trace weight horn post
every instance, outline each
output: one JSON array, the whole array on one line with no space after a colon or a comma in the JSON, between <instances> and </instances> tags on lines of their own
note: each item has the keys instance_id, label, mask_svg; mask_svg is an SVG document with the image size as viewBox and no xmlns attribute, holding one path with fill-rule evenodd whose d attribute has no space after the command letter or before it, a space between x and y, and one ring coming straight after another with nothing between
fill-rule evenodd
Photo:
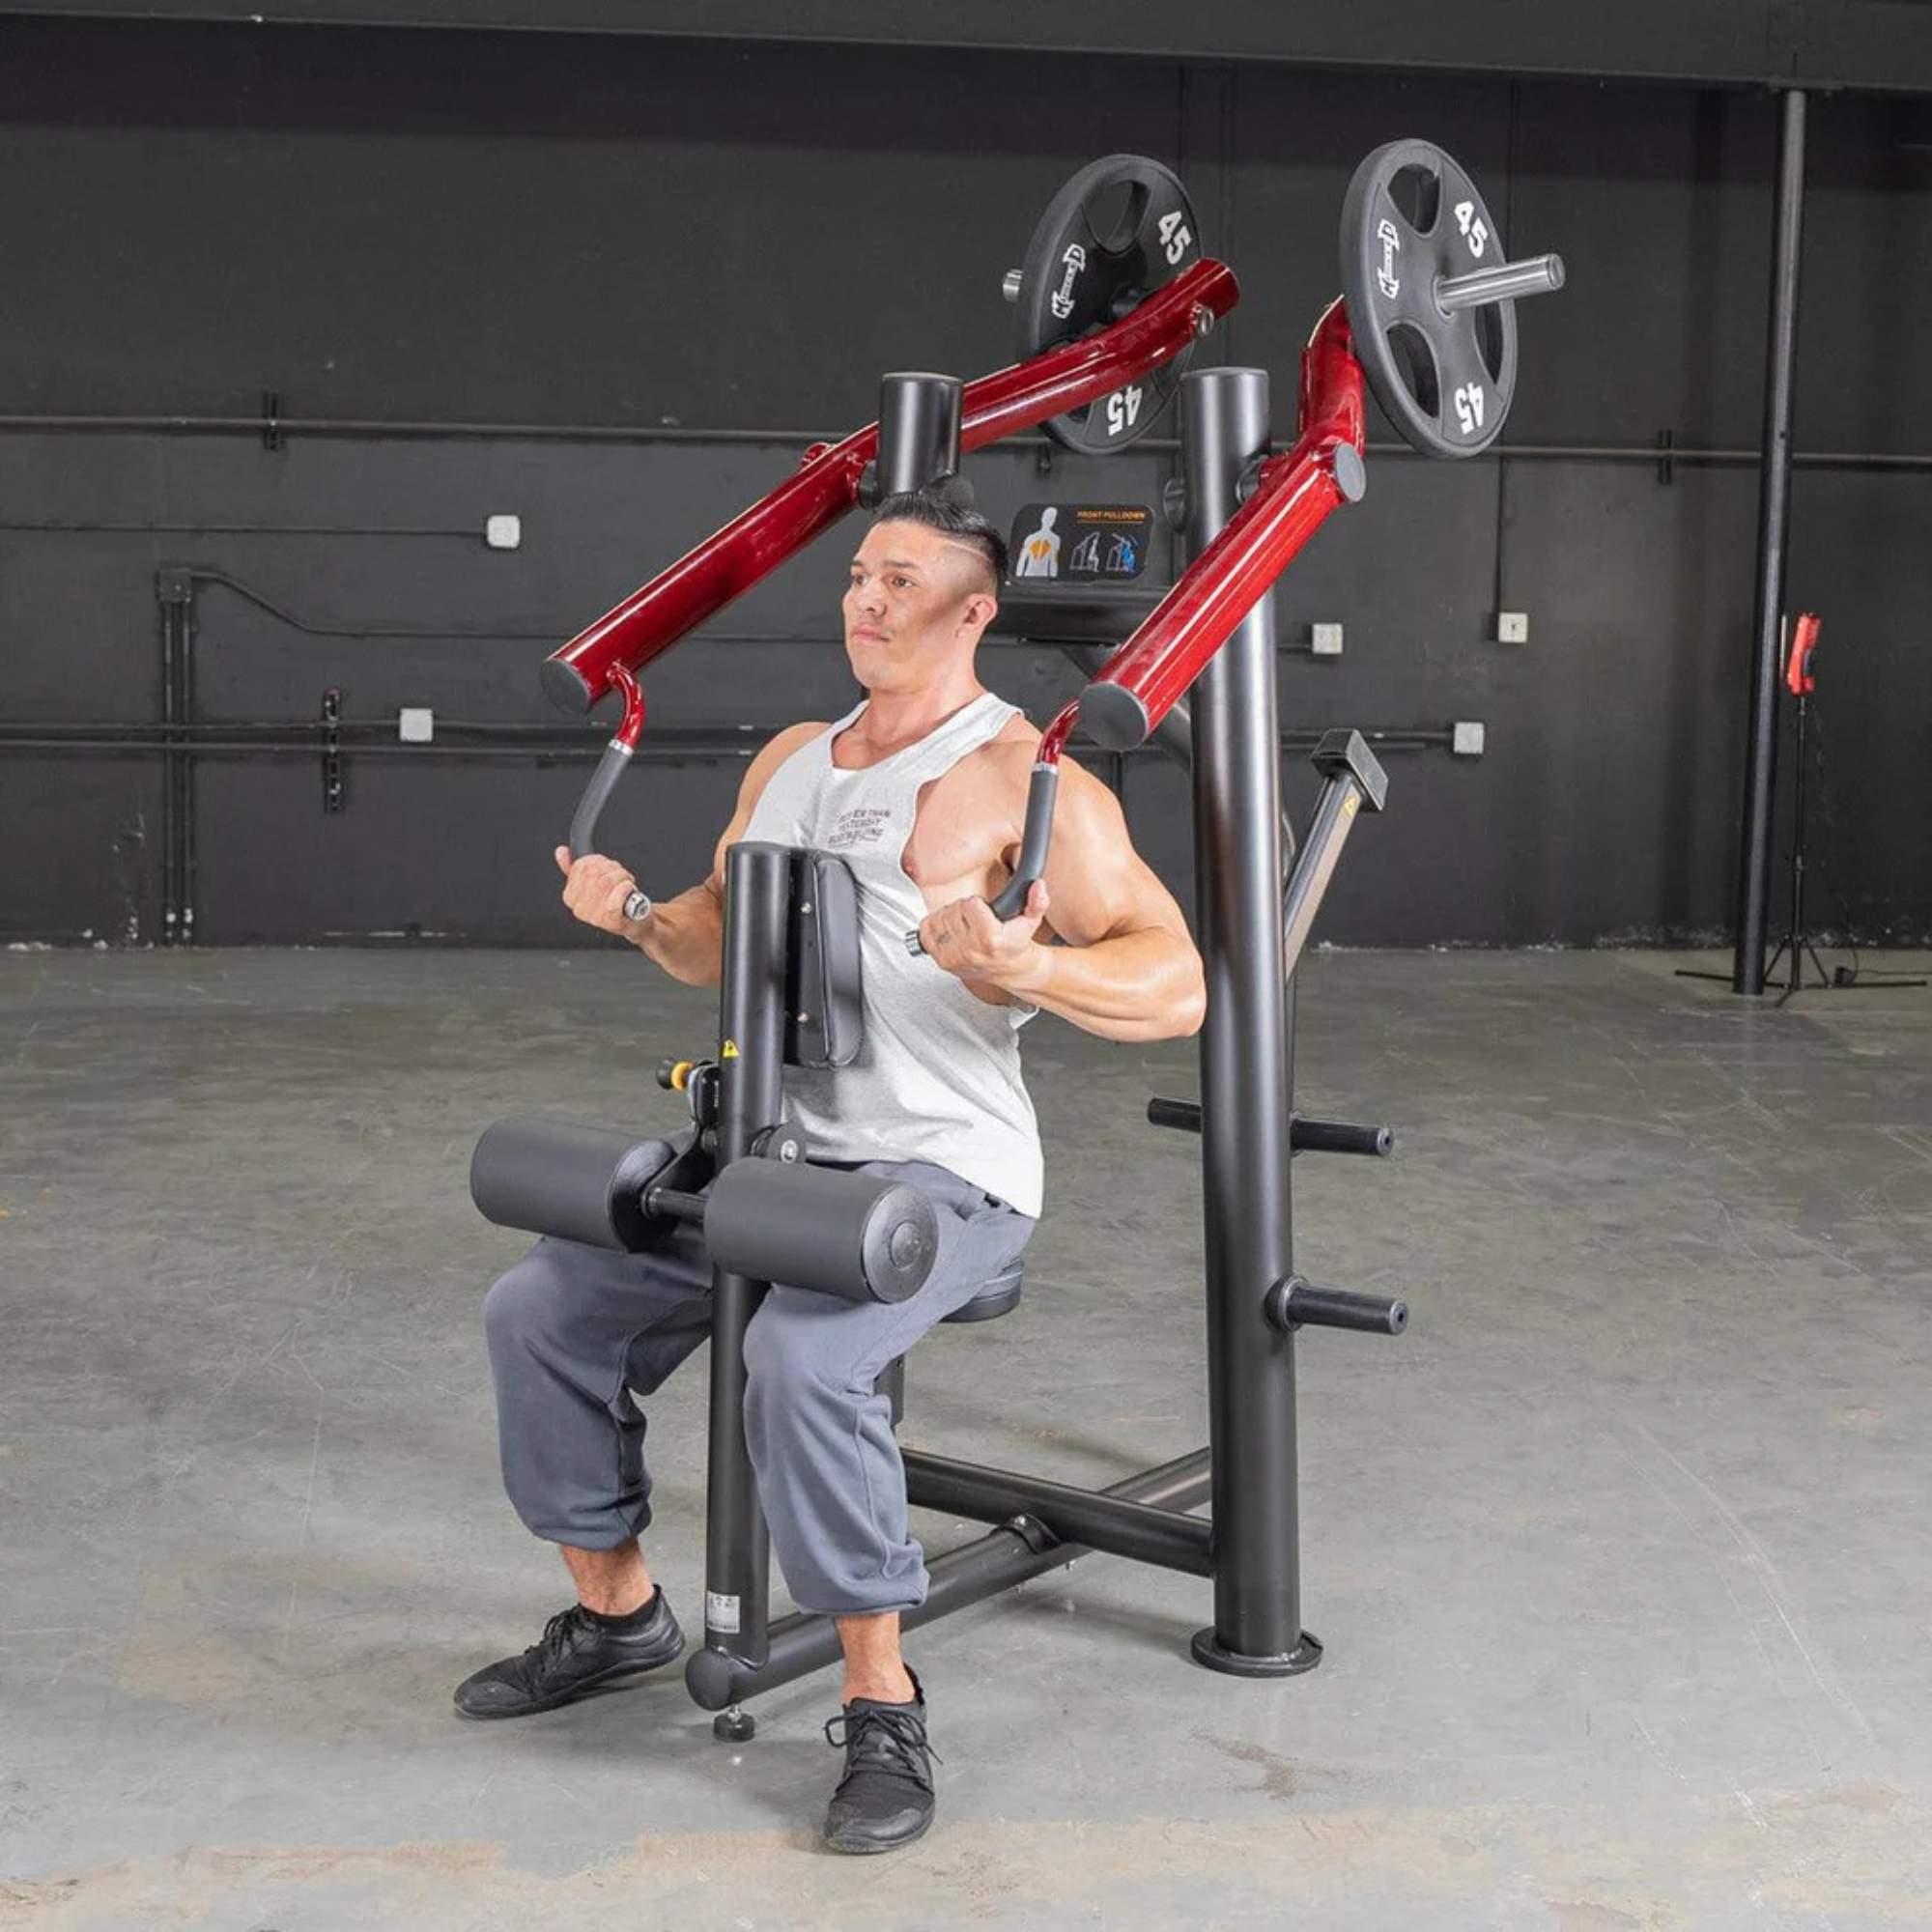
<instances>
[{"instance_id":1,"label":"weight horn post","mask_svg":"<svg viewBox=\"0 0 1932 1932\"><path fill-rule=\"evenodd\" d=\"M1437 306L1447 313L1562 289L1566 273L1561 256L1549 253L1516 263L1501 264L1452 277L1438 277L1433 290Z\"/></svg>"}]
</instances>

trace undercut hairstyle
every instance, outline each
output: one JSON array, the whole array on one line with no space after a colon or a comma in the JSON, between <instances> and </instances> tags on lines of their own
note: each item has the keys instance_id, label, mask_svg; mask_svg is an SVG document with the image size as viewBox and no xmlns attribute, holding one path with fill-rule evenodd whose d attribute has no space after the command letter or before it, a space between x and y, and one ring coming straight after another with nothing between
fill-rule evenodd
<instances>
[{"instance_id":1,"label":"undercut hairstyle","mask_svg":"<svg viewBox=\"0 0 1932 1932\"><path fill-rule=\"evenodd\" d=\"M1009 548L1001 529L968 503L963 503L942 487L889 496L880 502L873 523L903 521L919 525L940 533L951 542L975 553L983 564L987 580L981 588L996 596L1009 569Z\"/></svg>"}]
</instances>

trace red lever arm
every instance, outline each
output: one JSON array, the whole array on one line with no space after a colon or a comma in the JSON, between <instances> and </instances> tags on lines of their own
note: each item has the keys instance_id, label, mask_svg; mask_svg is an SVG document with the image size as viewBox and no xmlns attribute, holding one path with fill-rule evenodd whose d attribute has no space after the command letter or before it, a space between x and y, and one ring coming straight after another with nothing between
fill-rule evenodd
<instances>
[{"instance_id":1,"label":"red lever arm","mask_svg":"<svg viewBox=\"0 0 1932 1932\"><path fill-rule=\"evenodd\" d=\"M1362 494L1365 429L1363 375L1353 350L1343 301L1339 299L1321 317L1301 355L1298 437L1293 448L1264 463L1249 499L1101 668L1083 695L1089 725L1112 749L1126 749L1147 737L1334 508ZM1040 748L1056 757L1065 735L1056 719ZM1123 694L1093 704L1098 687L1112 687Z\"/></svg>"},{"instance_id":2,"label":"red lever arm","mask_svg":"<svg viewBox=\"0 0 1932 1932\"><path fill-rule=\"evenodd\" d=\"M617 666L636 672L813 540L856 505L862 473L877 454L877 424L868 425L832 445L814 445L796 473L554 653L542 668L544 690L564 708L585 712L612 688ZM1170 361L1239 299L1233 270L1216 260L1199 261L1115 325L986 376L966 386L962 398L961 449L969 452L1096 399Z\"/></svg>"},{"instance_id":3,"label":"red lever arm","mask_svg":"<svg viewBox=\"0 0 1932 1932\"><path fill-rule=\"evenodd\" d=\"M1051 720L1036 752L1022 849L1012 877L991 906L1001 920L1016 918L1046 862L1061 755L1075 724L1084 714L1090 733L1112 751L1143 743L1335 506L1359 497L1366 484L1361 458L1365 440L1364 377L1353 351L1343 300L1338 298L1320 320L1301 355L1297 440L1293 449L1264 462L1248 500L1075 700ZM914 952L922 950L917 932L905 939Z\"/></svg>"}]
</instances>

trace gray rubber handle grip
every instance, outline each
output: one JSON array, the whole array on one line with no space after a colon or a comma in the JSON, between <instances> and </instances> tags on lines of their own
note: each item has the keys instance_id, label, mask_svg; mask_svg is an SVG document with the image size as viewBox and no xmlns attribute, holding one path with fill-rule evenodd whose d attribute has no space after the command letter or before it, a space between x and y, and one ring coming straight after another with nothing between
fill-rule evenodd
<instances>
[{"instance_id":1,"label":"gray rubber handle grip","mask_svg":"<svg viewBox=\"0 0 1932 1932\"><path fill-rule=\"evenodd\" d=\"M631 751L614 738L607 747L576 809L569 831L568 849L573 862L595 853L597 824L612 791L631 762ZM625 918L639 922L648 916L653 906L649 895L638 889L627 897L623 911Z\"/></svg>"},{"instance_id":2,"label":"gray rubber handle grip","mask_svg":"<svg viewBox=\"0 0 1932 1932\"><path fill-rule=\"evenodd\" d=\"M1041 763L1033 768L1019 861L1011 880L989 904L996 918L1008 923L1022 914L1033 885L1043 876L1049 850L1058 781L1058 765ZM924 951L918 930L905 934L906 949L916 956Z\"/></svg>"}]
</instances>

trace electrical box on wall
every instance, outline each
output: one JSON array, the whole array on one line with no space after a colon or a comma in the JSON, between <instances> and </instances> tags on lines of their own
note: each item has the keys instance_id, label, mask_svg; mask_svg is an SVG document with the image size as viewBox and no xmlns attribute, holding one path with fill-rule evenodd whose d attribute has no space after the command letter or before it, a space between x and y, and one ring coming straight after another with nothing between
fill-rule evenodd
<instances>
[{"instance_id":1,"label":"electrical box on wall","mask_svg":"<svg viewBox=\"0 0 1932 1932\"><path fill-rule=\"evenodd\" d=\"M1454 754L1463 756L1479 756L1486 749L1486 727L1482 722L1457 721L1452 724L1452 751Z\"/></svg>"},{"instance_id":2,"label":"electrical box on wall","mask_svg":"<svg viewBox=\"0 0 1932 1932\"><path fill-rule=\"evenodd\" d=\"M1527 612L1504 611L1498 612L1497 625L1497 641L1505 643L1526 643L1529 637L1529 616Z\"/></svg>"},{"instance_id":3,"label":"electrical box on wall","mask_svg":"<svg viewBox=\"0 0 1932 1932\"><path fill-rule=\"evenodd\" d=\"M1340 656L1344 651L1344 625L1334 622L1317 622L1312 625L1311 648L1314 655Z\"/></svg>"},{"instance_id":4,"label":"electrical box on wall","mask_svg":"<svg viewBox=\"0 0 1932 1932\"><path fill-rule=\"evenodd\" d=\"M486 543L493 549L513 550L521 546L521 518L513 514L493 514L488 518L485 528Z\"/></svg>"}]
</instances>

